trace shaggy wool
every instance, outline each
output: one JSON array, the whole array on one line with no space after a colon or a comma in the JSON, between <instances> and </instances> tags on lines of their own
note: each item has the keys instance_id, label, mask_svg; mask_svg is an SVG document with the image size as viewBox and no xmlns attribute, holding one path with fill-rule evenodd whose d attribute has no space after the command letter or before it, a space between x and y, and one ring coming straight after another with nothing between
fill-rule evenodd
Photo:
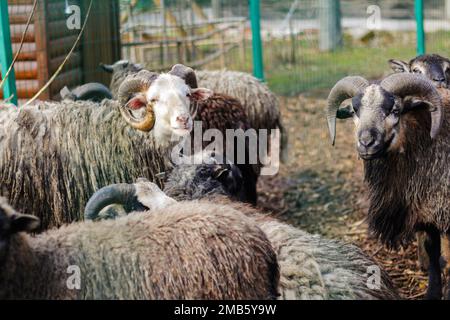
<instances>
[{"instance_id":1,"label":"shaggy wool","mask_svg":"<svg viewBox=\"0 0 450 320\"><path fill-rule=\"evenodd\" d=\"M113 183L133 182L140 177L145 177L162 185L160 181L155 175L166 170L170 166L167 146L160 146L154 141L152 133L145 133L132 129L123 119L119 111L117 101L105 100L100 104L81 102L41 103L37 105L18 109L13 106L1 106L0 111L0 179L2 186L1 192L17 210L38 216L41 220L43 230L81 219L84 207L91 195L100 188Z\"/></svg>"},{"instance_id":2,"label":"shaggy wool","mask_svg":"<svg viewBox=\"0 0 450 320\"><path fill-rule=\"evenodd\" d=\"M264 234L253 221L231 207L213 204L199 206L195 203L177 203L165 209L133 214L114 220L74 223L56 230L51 230L34 237L24 234L8 234L8 222L5 218L4 202L0 206L0 257L4 255L0 267L0 299L136 299L275 299L278 295L279 275L275 252ZM80 286L77 290L67 284L74 284L75 271L80 277Z\"/></svg>"}]
</instances>

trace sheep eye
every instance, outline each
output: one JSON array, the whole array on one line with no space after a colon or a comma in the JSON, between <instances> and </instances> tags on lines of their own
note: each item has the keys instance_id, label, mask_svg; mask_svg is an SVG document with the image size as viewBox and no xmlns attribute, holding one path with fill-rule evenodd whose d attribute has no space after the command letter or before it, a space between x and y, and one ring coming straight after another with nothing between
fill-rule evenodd
<instances>
[{"instance_id":1,"label":"sheep eye","mask_svg":"<svg viewBox=\"0 0 450 320\"><path fill-rule=\"evenodd\" d=\"M413 71L413 73L421 73L421 72L418 68L414 68Z\"/></svg>"},{"instance_id":2,"label":"sheep eye","mask_svg":"<svg viewBox=\"0 0 450 320\"><path fill-rule=\"evenodd\" d=\"M392 111L392 114L396 116L399 116L400 114L400 110L396 108L395 107Z\"/></svg>"}]
</instances>

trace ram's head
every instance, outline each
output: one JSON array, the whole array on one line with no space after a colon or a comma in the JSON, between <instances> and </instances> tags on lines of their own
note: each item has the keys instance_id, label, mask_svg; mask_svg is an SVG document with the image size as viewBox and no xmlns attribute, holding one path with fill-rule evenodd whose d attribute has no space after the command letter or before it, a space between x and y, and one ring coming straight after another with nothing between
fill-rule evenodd
<instances>
[{"instance_id":1,"label":"ram's head","mask_svg":"<svg viewBox=\"0 0 450 320\"><path fill-rule=\"evenodd\" d=\"M433 82L436 87L441 88L439 87L447 88L450 84L450 60L441 56L437 54L424 54L426 55L421 55L407 62L400 60L393 59L389 60L389 64L394 71L398 73L408 73L421 74L423 75Z\"/></svg>"},{"instance_id":2,"label":"ram's head","mask_svg":"<svg viewBox=\"0 0 450 320\"><path fill-rule=\"evenodd\" d=\"M121 112L126 121L134 128L143 131L148 131L153 130L156 136L165 137L174 135L179 136L187 135L192 130L193 124L193 118L191 112L191 103L207 99L212 95L212 91L208 89L196 87L196 79L194 71L192 69L182 65L175 65L170 72L159 74L144 70L127 77L120 87L118 97Z\"/></svg>"},{"instance_id":3,"label":"ram's head","mask_svg":"<svg viewBox=\"0 0 450 320\"><path fill-rule=\"evenodd\" d=\"M336 118L348 118L352 117L355 123L356 131L357 150L361 158L368 160L381 157L392 151L401 150L403 138L406 129L401 126L403 114L417 110L428 110L427 116L418 120L429 124L430 137L434 139L438 133L441 125L441 99L439 94L431 81L420 75L405 74L394 74L386 78L379 84L370 84L366 79L356 76L347 77L341 80L334 86L329 95L327 114L329 131L332 143L335 144L336 128ZM342 101L349 101L348 105L340 109Z\"/></svg>"}]
</instances>

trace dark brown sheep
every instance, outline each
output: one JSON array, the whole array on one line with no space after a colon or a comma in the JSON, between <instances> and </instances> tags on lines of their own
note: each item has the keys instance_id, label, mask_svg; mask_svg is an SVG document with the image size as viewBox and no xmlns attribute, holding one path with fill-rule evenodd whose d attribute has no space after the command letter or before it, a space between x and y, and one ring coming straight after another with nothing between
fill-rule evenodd
<instances>
[{"instance_id":1,"label":"dark brown sheep","mask_svg":"<svg viewBox=\"0 0 450 320\"><path fill-rule=\"evenodd\" d=\"M330 132L333 143L335 138L336 111L344 100L352 98L351 108L356 127L357 152L364 161L365 180L369 188L368 196L370 202L368 214L369 227L373 234L388 246L394 248L401 244L408 244L416 231L424 231L428 234L424 245L430 259L428 298L440 299L442 295L441 269L440 262L441 251L440 234L450 238L450 93L445 89L436 89L431 81L420 75L406 74L393 74L380 83L370 85L368 81L360 77L348 77L339 81L332 90L328 99L329 106L327 114ZM446 297L450 299L450 290L447 289Z\"/></svg>"}]
</instances>

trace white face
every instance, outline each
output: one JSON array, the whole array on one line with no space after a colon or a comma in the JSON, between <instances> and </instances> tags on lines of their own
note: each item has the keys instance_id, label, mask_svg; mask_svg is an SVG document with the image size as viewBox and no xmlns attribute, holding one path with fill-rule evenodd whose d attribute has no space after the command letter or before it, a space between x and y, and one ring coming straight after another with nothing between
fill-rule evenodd
<instances>
[{"instance_id":1,"label":"white face","mask_svg":"<svg viewBox=\"0 0 450 320\"><path fill-rule=\"evenodd\" d=\"M167 74L161 74L152 84L146 94L147 101L152 103L156 119L155 126L153 130L160 133L165 132L166 134L173 133L179 136L183 136L189 134L192 129L193 124L193 120L190 113L191 95L191 90L186 84L184 80L179 77Z\"/></svg>"}]
</instances>

